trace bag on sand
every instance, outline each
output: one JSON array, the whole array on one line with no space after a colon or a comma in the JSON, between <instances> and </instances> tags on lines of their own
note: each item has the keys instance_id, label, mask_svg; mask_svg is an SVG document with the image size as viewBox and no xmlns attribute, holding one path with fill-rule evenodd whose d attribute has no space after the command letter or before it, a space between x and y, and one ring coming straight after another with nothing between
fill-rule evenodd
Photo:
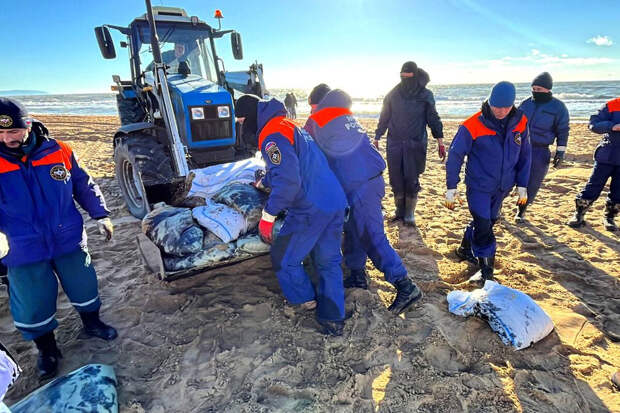
<instances>
[{"instance_id":1,"label":"bag on sand","mask_svg":"<svg viewBox=\"0 0 620 413\"><path fill-rule=\"evenodd\" d=\"M226 205L238 211L245 217L246 223L246 227L244 233L254 230L257 226L261 218L263 208L266 202L268 196L264 192L260 191L248 184L233 182L225 186L212 197L213 201Z\"/></svg>"},{"instance_id":2,"label":"bag on sand","mask_svg":"<svg viewBox=\"0 0 620 413\"><path fill-rule=\"evenodd\" d=\"M164 257L164 266L167 271L178 271L196 267L202 267L212 265L216 263L233 257L235 251L235 247L234 243L223 243L212 247L211 249L201 251L195 254L183 257Z\"/></svg>"},{"instance_id":3,"label":"bag on sand","mask_svg":"<svg viewBox=\"0 0 620 413\"><path fill-rule=\"evenodd\" d=\"M238 211L224 204L218 204L208 200L206 205L192 209L192 215L201 226L221 239L223 243L228 243L237 239L241 233L245 231L246 223L245 217Z\"/></svg>"},{"instance_id":4,"label":"bag on sand","mask_svg":"<svg viewBox=\"0 0 620 413\"><path fill-rule=\"evenodd\" d=\"M469 292L463 291L452 291L447 296L449 311L454 314L462 316L474 315L486 319L494 331L498 333L504 344L513 346L518 350L526 348L547 336L554 328L554 324L550 318L539 305L527 295L517 290L504 286L493 281L487 280L483 288Z\"/></svg>"},{"instance_id":5,"label":"bag on sand","mask_svg":"<svg viewBox=\"0 0 620 413\"><path fill-rule=\"evenodd\" d=\"M204 234L200 227L195 224L192 215L192 211L187 208L180 208L172 207L163 203L159 203L154 206L154 209L143 218L142 225L142 232L158 246L163 249L166 254L177 256L183 256L197 253L202 250Z\"/></svg>"}]
</instances>

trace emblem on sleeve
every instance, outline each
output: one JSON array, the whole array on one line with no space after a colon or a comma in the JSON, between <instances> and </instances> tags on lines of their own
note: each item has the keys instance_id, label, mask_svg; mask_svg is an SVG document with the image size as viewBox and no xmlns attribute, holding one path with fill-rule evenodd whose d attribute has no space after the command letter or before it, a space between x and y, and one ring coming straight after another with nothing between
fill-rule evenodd
<instances>
[{"instance_id":1,"label":"emblem on sleeve","mask_svg":"<svg viewBox=\"0 0 620 413\"><path fill-rule=\"evenodd\" d=\"M64 165L56 165L51 168L50 172L50 176L55 180L59 181L63 181L67 180L71 177L70 176L69 172Z\"/></svg>"},{"instance_id":2,"label":"emblem on sleeve","mask_svg":"<svg viewBox=\"0 0 620 413\"><path fill-rule=\"evenodd\" d=\"M265 151L271 163L275 165L279 165L281 162L281 153L278 147L275 142L269 142L265 147Z\"/></svg>"},{"instance_id":3,"label":"emblem on sleeve","mask_svg":"<svg viewBox=\"0 0 620 413\"><path fill-rule=\"evenodd\" d=\"M522 140L520 131L519 133L518 131L514 136L514 140L517 145L521 145Z\"/></svg>"}]
</instances>

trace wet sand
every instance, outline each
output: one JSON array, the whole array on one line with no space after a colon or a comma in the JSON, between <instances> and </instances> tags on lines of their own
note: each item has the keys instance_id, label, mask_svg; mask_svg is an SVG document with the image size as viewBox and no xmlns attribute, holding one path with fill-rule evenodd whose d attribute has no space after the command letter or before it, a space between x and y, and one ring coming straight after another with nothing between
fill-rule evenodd
<instances>
[{"instance_id":1,"label":"wet sand","mask_svg":"<svg viewBox=\"0 0 620 413\"><path fill-rule=\"evenodd\" d=\"M369 262L370 291L347 290L346 306L351 315L342 338L326 338L316 332L312 315L286 305L267 256L167 284L145 270L134 241L140 229L139 222L128 215L114 177L112 136L119 123L115 117L40 116L55 137L68 141L103 189L117 229L112 243L104 244L92 221L87 221L90 249L99 277L104 319L119 329L119 338L112 342L86 338L81 331L81 323L63 293L59 293L57 338L63 354L61 374L91 362L113 364L119 380L119 402L121 412L217 412L326 411L351 412L397 411L572 412L620 411L620 396L609 378L620 366L620 294L620 236L606 231L602 224L604 198L599 199L587 215L588 226L577 231L563 224L572 216L575 193L584 185L592 166L592 153L599 139L582 124L572 124L568 153L563 167L551 170L535 204L529 210L527 225L514 225L515 198L504 201L503 218L496 226L498 281L529 294L549 313L557 328L546 339L521 352L505 346L484 320L451 316L444 296L477 270L456 258L453 252L470 217L465 204L453 213L442 207L446 171L437 158L435 142L431 142L416 217L417 229L389 223L385 229L412 276L426 294L422 301L400 317L394 317L385 309L396 293ZM0 336L26 370L15 388L7 396L8 405L40 386L35 373L36 349L16 332L8 308L6 291L0 288ZM457 122L445 122L445 134L448 142L456 131ZM388 215L394 210L390 188L383 204ZM367 130L373 131L377 121L362 121Z\"/></svg>"}]
</instances>

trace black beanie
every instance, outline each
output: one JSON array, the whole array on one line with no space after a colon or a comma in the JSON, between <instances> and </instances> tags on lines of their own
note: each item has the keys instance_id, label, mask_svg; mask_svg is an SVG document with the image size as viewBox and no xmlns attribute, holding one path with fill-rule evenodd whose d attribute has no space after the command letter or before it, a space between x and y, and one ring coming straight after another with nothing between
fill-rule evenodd
<instances>
[{"instance_id":1,"label":"black beanie","mask_svg":"<svg viewBox=\"0 0 620 413\"><path fill-rule=\"evenodd\" d=\"M401 69L401 73L417 73L417 70L418 68L416 63L412 61L408 61L403 64Z\"/></svg>"},{"instance_id":2,"label":"black beanie","mask_svg":"<svg viewBox=\"0 0 620 413\"><path fill-rule=\"evenodd\" d=\"M16 100L9 98L0 98L0 129L28 129L31 125L27 110Z\"/></svg>"},{"instance_id":3,"label":"black beanie","mask_svg":"<svg viewBox=\"0 0 620 413\"><path fill-rule=\"evenodd\" d=\"M534 86L540 86L547 89L551 90L553 85L553 80L551 76L548 72L544 72L535 77L531 85Z\"/></svg>"},{"instance_id":4,"label":"black beanie","mask_svg":"<svg viewBox=\"0 0 620 413\"><path fill-rule=\"evenodd\" d=\"M256 133L258 128L257 123L257 112L258 108L257 105L260 99L259 96L248 94L242 96L236 101L235 106L235 116L238 118L244 117L246 119L243 122L243 128L244 130L252 133Z\"/></svg>"},{"instance_id":5,"label":"black beanie","mask_svg":"<svg viewBox=\"0 0 620 413\"><path fill-rule=\"evenodd\" d=\"M309 104L312 105L319 104L320 102L330 90L331 90L329 86L323 83L320 84L314 87L309 95Z\"/></svg>"}]
</instances>

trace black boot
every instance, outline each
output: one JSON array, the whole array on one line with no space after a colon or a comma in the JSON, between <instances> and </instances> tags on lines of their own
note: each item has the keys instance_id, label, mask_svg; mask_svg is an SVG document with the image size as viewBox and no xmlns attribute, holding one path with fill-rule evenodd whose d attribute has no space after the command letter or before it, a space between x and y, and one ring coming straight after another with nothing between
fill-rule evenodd
<instances>
[{"instance_id":1,"label":"black boot","mask_svg":"<svg viewBox=\"0 0 620 413\"><path fill-rule=\"evenodd\" d=\"M397 292L396 296L393 302L388 308L389 311L396 315L398 315L405 311L405 309L422 297L422 292L409 277L405 277L405 278L395 281L394 286L396 288Z\"/></svg>"},{"instance_id":2,"label":"black boot","mask_svg":"<svg viewBox=\"0 0 620 413\"><path fill-rule=\"evenodd\" d=\"M472 250L470 241L464 236L462 240L461 245L456 249L455 253L461 260L465 260L473 264L478 264L477 260L474 256Z\"/></svg>"},{"instance_id":3,"label":"black boot","mask_svg":"<svg viewBox=\"0 0 620 413\"><path fill-rule=\"evenodd\" d=\"M585 219L584 221L585 214L588 208L589 208L593 201L577 198L575 201L576 207L576 211L572 218L568 221L568 225L574 228L578 228L585 225Z\"/></svg>"},{"instance_id":4,"label":"black boot","mask_svg":"<svg viewBox=\"0 0 620 413\"><path fill-rule=\"evenodd\" d=\"M399 220L402 220L404 216L405 202L405 198L404 194L394 194L394 201L396 209L394 215L391 219L390 217L390 222L395 222Z\"/></svg>"},{"instance_id":5,"label":"black boot","mask_svg":"<svg viewBox=\"0 0 620 413\"><path fill-rule=\"evenodd\" d=\"M365 269L361 269L359 270L351 270L349 276L343 280L343 284L345 288L358 288L368 290L368 284Z\"/></svg>"},{"instance_id":6,"label":"black boot","mask_svg":"<svg viewBox=\"0 0 620 413\"><path fill-rule=\"evenodd\" d=\"M415 216L414 216L418 198L417 199L417 195L410 197L406 197L405 204L405 214L403 220L405 225L408 226L415 227Z\"/></svg>"},{"instance_id":7,"label":"black boot","mask_svg":"<svg viewBox=\"0 0 620 413\"><path fill-rule=\"evenodd\" d=\"M116 330L112 327L102 322L99 317L99 311L92 312L80 312L79 314L83 322L84 330L89 336L97 337L106 340L111 340L115 339L118 335Z\"/></svg>"},{"instance_id":8,"label":"black boot","mask_svg":"<svg viewBox=\"0 0 620 413\"><path fill-rule=\"evenodd\" d=\"M468 280L482 287L484 286L486 280L495 280L493 275L494 271L494 257L478 257L478 263L481 269Z\"/></svg>"},{"instance_id":9,"label":"black boot","mask_svg":"<svg viewBox=\"0 0 620 413\"><path fill-rule=\"evenodd\" d=\"M317 321L321 327L320 330L323 334L330 336L342 336L344 327L344 321L334 321L322 320L317 318Z\"/></svg>"},{"instance_id":10,"label":"black boot","mask_svg":"<svg viewBox=\"0 0 620 413\"><path fill-rule=\"evenodd\" d=\"M57 374L59 360L63 356L57 347L53 331L47 333L34 339L35 344L39 352L37 360L38 375L40 380L46 380L53 377Z\"/></svg>"},{"instance_id":11,"label":"black boot","mask_svg":"<svg viewBox=\"0 0 620 413\"><path fill-rule=\"evenodd\" d=\"M520 224L525 223L525 215L527 207L527 205L519 205L517 214L515 216L515 223Z\"/></svg>"},{"instance_id":12,"label":"black boot","mask_svg":"<svg viewBox=\"0 0 620 413\"><path fill-rule=\"evenodd\" d=\"M616 231L618 228L614 220L620 211L620 204L614 204L608 200L605 207L604 225L607 231Z\"/></svg>"}]
</instances>

